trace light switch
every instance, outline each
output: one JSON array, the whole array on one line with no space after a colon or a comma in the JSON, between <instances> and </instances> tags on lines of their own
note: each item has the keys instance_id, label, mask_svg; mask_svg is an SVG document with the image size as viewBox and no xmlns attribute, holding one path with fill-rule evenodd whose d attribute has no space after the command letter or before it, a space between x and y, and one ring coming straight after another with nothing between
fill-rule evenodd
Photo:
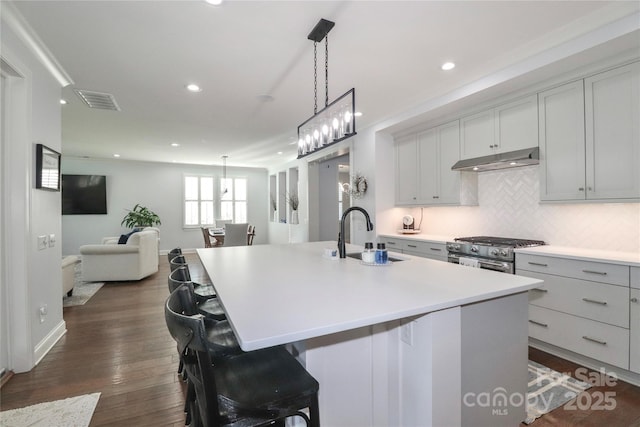
<instances>
[{"instance_id":1,"label":"light switch","mask_svg":"<svg viewBox=\"0 0 640 427\"><path fill-rule=\"evenodd\" d=\"M47 248L48 244L48 236L46 235L40 235L42 236L38 236L37 240L38 244L38 250L43 250Z\"/></svg>"},{"instance_id":2,"label":"light switch","mask_svg":"<svg viewBox=\"0 0 640 427\"><path fill-rule=\"evenodd\" d=\"M49 237L49 247L54 247L56 242L56 238L55 234L50 234Z\"/></svg>"}]
</instances>

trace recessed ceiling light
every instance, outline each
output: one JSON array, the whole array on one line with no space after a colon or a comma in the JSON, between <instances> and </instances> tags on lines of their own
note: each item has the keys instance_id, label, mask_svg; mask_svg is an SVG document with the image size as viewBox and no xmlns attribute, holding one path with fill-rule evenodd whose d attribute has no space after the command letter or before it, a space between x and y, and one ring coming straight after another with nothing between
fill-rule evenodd
<instances>
[{"instance_id":1,"label":"recessed ceiling light","mask_svg":"<svg viewBox=\"0 0 640 427\"><path fill-rule=\"evenodd\" d=\"M276 153L279 155L282 155L283 153L284 152L280 151Z\"/></svg>"},{"instance_id":2,"label":"recessed ceiling light","mask_svg":"<svg viewBox=\"0 0 640 427\"><path fill-rule=\"evenodd\" d=\"M454 68L455 68L455 63L451 62L444 62L446 63L442 64L441 69L446 71L451 70Z\"/></svg>"},{"instance_id":3,"label":"recessed ceiling light","mask_svg":"<svg viewBox=\"0 0 640 427\"><path fill-rule=\"evenodd\" d=\"M67 103L68 102L64 99L60 99L60 104L62 105L66 105Z\"/></svg>"},{"instance_id":4,"label":"recessed ceiling light","mask_svg":"<svg viewBox=\"0 0 640 427\"><path fill-rule=\"evenodd\" d=\"M187 90L188 90L192 92L201 92L202 90L198 85L194 84L189 84L186 86Z\"/></svg>"},{"instance_id":5,"label":"recessed ceiling light","mask_svg":"<svg viewBox=\"0 0 640 427\"><path fill-rule=\"evenodd\" d=\"M119 158L120 156L120 154L113 154L113 157Z\"/></svg>"},{"instance_id":6,"label":"recessed ceiling light","mask_svg":"<svg viewBox=\"0 0 640 427\"><path fill-rule=\"evenodd\" d=\"M218 5L219 5L224 1L222 0L205 0L206 3L217 6Z\"/></svg>"},{"instance_id":7,"label":"recessed ceiling light","mask_svg":"<svg viewBox=\"0 0 640 427\"><path fill-rule=\"evenodd\" d=\"M356 117L360 117L364 114L363 113L358 111L359 112L355 112L354 115Z\"/></svg>"},{"instance_id":8,"label":"recessed ceiling light","mask_svg":"<svg viewBox=\"0 0 640 427\"><path fill-rule=\"evenodd\" d=\"M178 147L181 145L178 143L174 143L176 142L169 144L173 147Z\"/></svg>"}]
</instances>

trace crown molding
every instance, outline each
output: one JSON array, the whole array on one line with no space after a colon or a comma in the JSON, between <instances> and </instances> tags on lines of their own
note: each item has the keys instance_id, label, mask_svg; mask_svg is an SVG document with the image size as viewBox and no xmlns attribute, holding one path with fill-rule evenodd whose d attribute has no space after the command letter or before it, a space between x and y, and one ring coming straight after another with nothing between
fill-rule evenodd
<instances>
[{"instance_id":1,"label":"crown molding","mask_svg":"<svg viewBox=\"0 0 640 427\"><path fill-rule=\"evenodd\" d=\"M54 56L45 44L17 9L12 2L3 2L1 18L6 24L16 35L35 56L45 68L58 82L63 87L74 84L73 80Z\"/></svg>"}]
</instances>

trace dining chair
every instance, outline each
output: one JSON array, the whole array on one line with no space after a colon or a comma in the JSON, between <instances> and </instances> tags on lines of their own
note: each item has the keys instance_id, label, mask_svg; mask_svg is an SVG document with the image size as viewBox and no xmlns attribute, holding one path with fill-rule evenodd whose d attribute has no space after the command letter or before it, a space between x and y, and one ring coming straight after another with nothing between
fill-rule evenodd
<instances>
[{"instance_id":1,"label":"dining chair","mask_svg":"<svg viewBox=\"0 0 640 427\"><path fill-rule=\"evenodd\" d=\"M224 247L237 246L248 246L248 241L249 223L238 223L236 224L225 224L225 236Z\"/></svg>"},{"instance_id":2,"label":"dining chair","mask_svg":"<svg viewBox=\"0 0 640 427\"><path fill-rule=\"evenodd\" d=\"M206 248L211 248L215 246L212 242L211 240L211 236L209 232L209 229L205 227L201 227L201 229L203 236L205 247Z\"/></svg>"},{"instance_id":3,"label":"dining chair","mask_svg":"<svg viewBox=\"0 0 640 427\"><path fill-rule=\"evenodd\" d=\"M184 364L189 383L195 392L195 400L190 401L191 426L242 426L247 427L274 424L283 425L284 419L295 416L301 417L309 427L319 427L318 383L289 352L279 346L254 351L222 356L211 348L209 334L203 317L185 312L180 305L184 288L180 287L170 295L165 306L165 319L171 336L176 340L179 351L185 355ZM301 411L308 408L309 416Z\"/></svg>"}]
</instances>

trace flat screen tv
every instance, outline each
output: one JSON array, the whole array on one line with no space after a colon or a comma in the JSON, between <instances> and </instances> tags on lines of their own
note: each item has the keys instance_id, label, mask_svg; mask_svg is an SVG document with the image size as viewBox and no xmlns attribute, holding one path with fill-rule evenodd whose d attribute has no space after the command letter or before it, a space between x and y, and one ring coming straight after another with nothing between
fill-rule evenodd
<instances>
[{"instance_id":1,"label":"flat screen tv","mask_svg":"<svg viewBox=\"0 0 640 427\"><path fill-rule=\"evenodd\" d=\"M94 214L107 214L106 185L106 176L102 175L76 175L62 174L62 215L69 215Z\"/></svg>"}]
</instances>

